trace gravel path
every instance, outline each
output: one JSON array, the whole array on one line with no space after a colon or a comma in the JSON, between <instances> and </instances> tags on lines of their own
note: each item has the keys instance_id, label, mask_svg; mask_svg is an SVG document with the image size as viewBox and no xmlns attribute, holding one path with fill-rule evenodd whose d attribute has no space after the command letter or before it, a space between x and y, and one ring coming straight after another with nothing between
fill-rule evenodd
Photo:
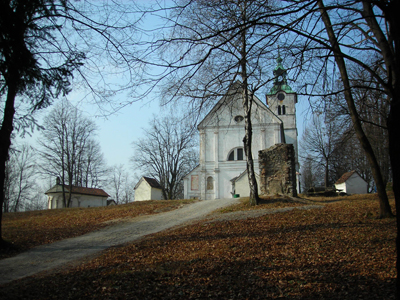
<instances>
[{"instance_id":1,"label":"gravel path","mask_svg":"<svg viewBox=\"0 0 400 300\"><path fill-rule=\"evenodd\" d=\"M0 285L18 279L56 268L81 260L86 257L93 255L110 247L126 243L137 240L147 235L162 231L192 221L201 220L214 211L220 208L226 207L238 202L237 198L223 199L201 201L187 205L179 209L158 214L134 218L128 221L119 223L94 232L77 237L64 240L50 244L37 247L11 258L0 260ZM259 210L229 213L217 216L211 217L210 221L222 220L241 219L291 210L296 208L301 209L319 208L321 206L309 206L303 207L295 207L267 210Z\"/></svg>"},{"instance_id":2,"label":"gravel path","mask_svg":"<svg viewBox=\"0 0 400 300\"><path fill-rule=\"evenodd\" d=\"M129 221L118 223L97 231L92 232L84 235L37 247L13 257L2 260L0 260L0 285L14 280L33 275L42 271L49 270L94 254L113 246L137 240L147 235L162 231L187 222L201 219L217 209L231 205L238 202L238 198L231 198L229 199L222 199L201 201L186 205L179 209L158 214L134 218Z\"/></svg>"}]
</instances>

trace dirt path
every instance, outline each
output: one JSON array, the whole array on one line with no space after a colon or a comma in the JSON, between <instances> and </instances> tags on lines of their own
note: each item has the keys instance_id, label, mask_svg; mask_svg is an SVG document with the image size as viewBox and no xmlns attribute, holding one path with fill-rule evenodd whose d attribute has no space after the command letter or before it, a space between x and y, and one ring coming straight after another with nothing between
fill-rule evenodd
<instances>
[{"instance_id":1,"label":"dirt path","mask_svg":"<svg viewBox=\"0 0 400 300\"><path fill-rule=\"evenodd\" d=\"M179 209L155 215L145 216L132 219L128 221L116 224L100 230L77 237L64 240L50 244L37 247L11 258L0 260L0 285L18 279L33 275L43 271L54 269L95 254L110 247L126 243L137 240L147 235L162 231L188 222L203 219L212 212L220 208L228 206L238 202L237 198L224 199L201 201L185 206ZM238 212L225 214L217 219L239 219L258 216L269 213L274 213L294 209L294 207L271 210L259 210L247 212ZM314 205L303 207L295 207L301 209L319 208L319 206Z\"/></svg>"},{"instance_id":2,"label":"dirt path","mask_svg":"<svg viewBox=\"0 0 400 300\"><path fill-rule=\"evenodd\" d=\"M124 222L113 225L100 230L77 237L64 240L50 244L37 247L13 257L2 260L0 260L0 285L14 280L33 275L42 271L49 270L85 257L95 254L112 246L118 245L137 240L146 235L162 231L169 228L202 218L219 208L225 207L238 202L237 198L224 199L201 201L185 206L179 209L154 215L140 217Z\"/></svg>"}]
</instances>

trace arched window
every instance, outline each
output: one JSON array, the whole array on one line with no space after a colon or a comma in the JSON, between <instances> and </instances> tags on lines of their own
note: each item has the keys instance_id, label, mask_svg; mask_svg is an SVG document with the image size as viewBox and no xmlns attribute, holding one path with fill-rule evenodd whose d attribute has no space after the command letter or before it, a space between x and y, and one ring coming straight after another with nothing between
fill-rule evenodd
<instances>
[{"instance_id":1,"label":"arched window","mask_svg":"<svg viewBox=\"0 0 400 300\"><path fill-rule=\"evenodd\" d=\"M207 190L213 190L214 186L213 182L214 183L213 177L209 176L207 179Z\"/></svg>"},{"instance_id":2,"label":"arched window","mask_svg":"<svg viewBox=\"0 0 400 300\"><path fill-rule=\"evenodd\" d=\"M243 152L243 148L236 148L232 150L231 151L228 156L228 161L241 160L245 159L244 158Z\"/></svg>"},{"instance_id":3,"label":"arched window","mask_svg":"<svg viewBox=\"0 0 400 300\"><path fill-rule=\"evenodd\" d=\"M282 106L278 105L278 115L281 115L281 107Z\"/></svg>"},{"instance_id":4,"label":"arched window","mask_svg":"<svg viewBox=\"0 0 400 300\"><path fill-rule=\"evenodd\" d=\"M285 105L282 105L282 115L285 115L286 114L286 110Z\"/></svg>"},{"instance_id":5,"label":"arched window","mask_svg":"<svg viewBox=\"0 0 400 300\"><path fill-rule=\"evenodd\" d=\"M237 151L237 160L243 160L243 148L238 148Z\"/></svg>"}]
</instances>

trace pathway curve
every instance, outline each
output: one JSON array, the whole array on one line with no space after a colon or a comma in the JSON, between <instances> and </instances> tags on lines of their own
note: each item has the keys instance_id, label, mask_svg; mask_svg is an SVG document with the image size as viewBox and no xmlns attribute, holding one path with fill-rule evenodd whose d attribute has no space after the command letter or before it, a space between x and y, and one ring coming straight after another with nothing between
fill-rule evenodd
<instances>
[{"instance_id":1,"label":"pathway curve","mask_svg":"<svg viewBox=\"0 0 400 300\"><path fill-rule=\"evenodd\" d=\"M106 249L112 246L118 245L137 240L146 235L152 234L191 221L201 219L217 209L231 205L238 202L238 198L231 198L227 199L222 199L201 201L186 205L179 209L162 213L135 218L77 237L67 239L50 244L40 246L10 258L0 260L0 284L4 284L11 281L36 274L42 271L49 270L80 259Z\"/></svg>"},{"instance_id":2,"label":"pathway curve","mask_svg":"<svg viewBox=\"0 0 400 300\"><path fill-rule=\"evenodd\" d=\"M238 202L238 198L231 198L229 199L205 200L186 205L179 209L158 214L139 217L104 228L84 235L37 247L11 258L0 260L0 285L15 280L36 274L43 271L54 269L95 254L110 247L126 243L137 240L147 235L155 233L189 222L203 219L208 215L217 209L229 206ZM287 211L294 209L305 209L320 208L323 206L317 205L308 205L297 207L289 207L277 209L267 209L228 213L218 216L211 217L209 221L240 219Z\"/></svg>"}]
</instances>

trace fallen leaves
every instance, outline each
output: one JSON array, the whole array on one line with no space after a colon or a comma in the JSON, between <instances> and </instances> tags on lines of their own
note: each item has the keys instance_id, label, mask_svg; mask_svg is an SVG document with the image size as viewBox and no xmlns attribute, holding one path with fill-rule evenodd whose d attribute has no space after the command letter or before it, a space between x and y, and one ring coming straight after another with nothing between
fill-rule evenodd
<instances>
[{"instance_id":1,"label":"fallen leaves","mask_svg":"<svg viewBox=\"0 0 400 300\"><path fill-rule=\"evenodd\" d=\"M81 235L112 224L116 219L120 222L127 219L143 215L148 215L179 208L188 203L193 203L193 200L170 200L166 201L145 201L135 202L123 205L89 208L73 208L26 212L8 213L3 214L2 229L2 233L3 239L12 243L14 247L11 252L0 249L0 259L14 255L18 253L40 245L51 243L56 241Z\"/></svg>"},{"instance_id":2,"label":"fallen leaves","mask_svg":"<svg viewBox=\"0 0 400 300\"><path fill-rule=\"evenodd\" d=\"M5 299L216 299L394 299L395 263L395 219L377 219L365 216L366 211L377 211L378 203L372 199L353 199L336 202L326 205L323 209L303 211L297 210L256 218L208 223L203 222L152 235L139 242L111 249L99 257L77 267L54 274L38 276L8 284L0 288L0 298Z\"/></svg>"}]
</instances>

